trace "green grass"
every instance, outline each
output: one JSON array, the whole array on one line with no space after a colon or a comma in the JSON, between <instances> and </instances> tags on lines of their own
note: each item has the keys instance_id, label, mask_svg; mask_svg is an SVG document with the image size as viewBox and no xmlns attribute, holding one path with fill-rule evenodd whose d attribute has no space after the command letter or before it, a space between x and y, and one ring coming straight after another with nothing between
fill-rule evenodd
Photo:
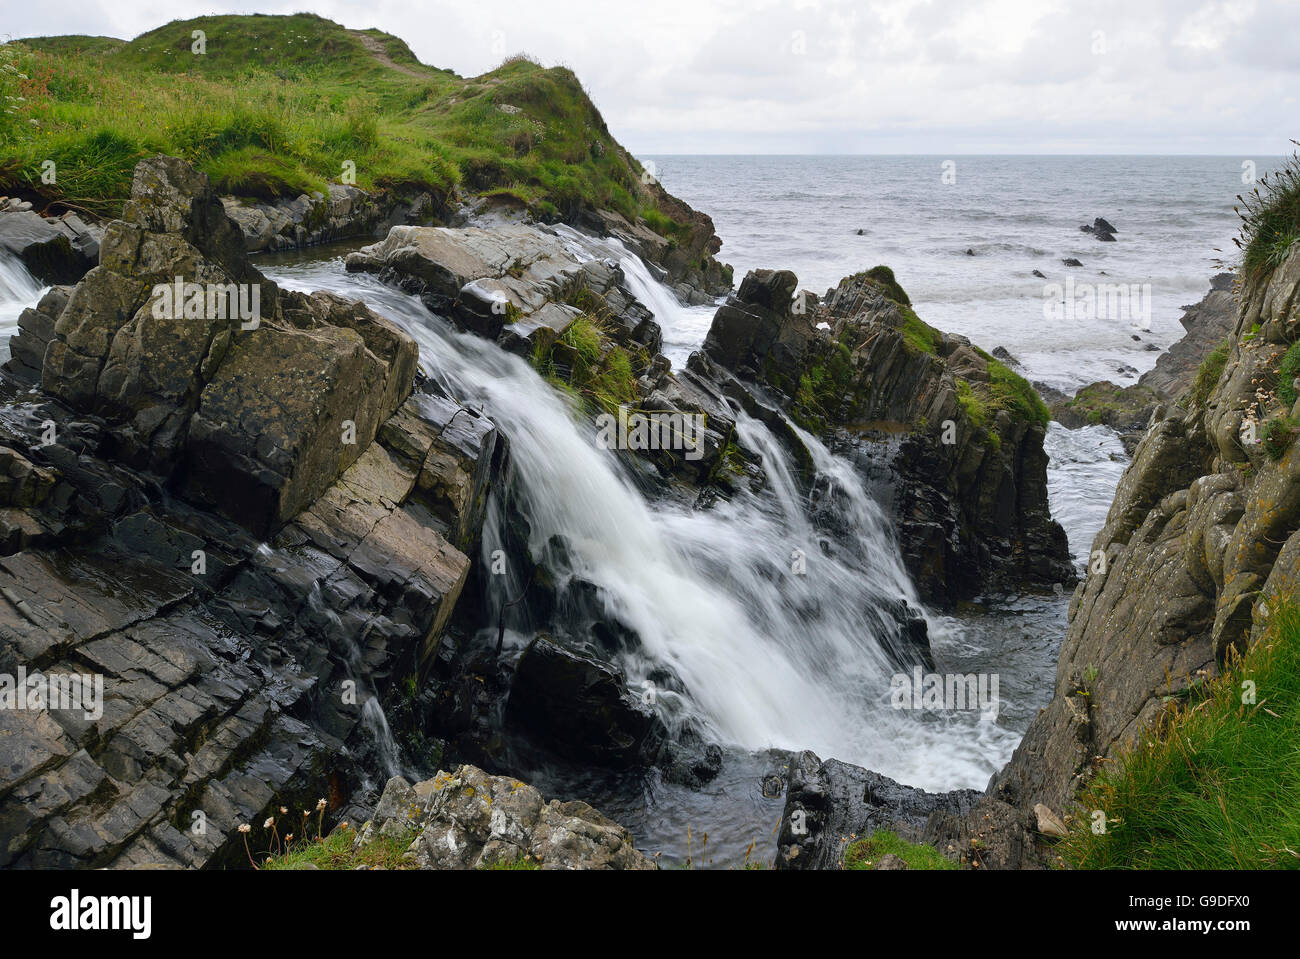
<instances>
[{"instance_id":1,"label":"green grass","mask_svg":"<svg viewBox=\"0 0 1300 959\"><path fill-rule=\"evenodd\" d=\"M909 306L903 306L901 311L903 316L903 323L901 330L905 341L912 349L933 355L937 355L938 345L941 341L942 334L921 320Z\"/></svg>"},{"instance_id":2,"label":"green grass","mask_svg":"<svg viewBox=\"0 0 1300 959\"><path fill-rule=\"evenodd\" d=\"M900 858L913 870L956 870L961 868L958 863L946 857L936 848L928 845L910 843L887 831L876 831L868 838L859 840L849 845L844 854L844 868L850 870L870 870L883 855L892 854Z\"/></svg>"},{"instance_id":3,"label":"green grass","mask_svg":"<svg viewBox=\"0 0 1300 959\"><path fill-rule=\"evenodd\" d=\"M1198 368L1192 391L1192 396L1196 406L1203 408L1226 366L1230 350L1230 340L1226 339L1205 357Z\"/></svg>"},{"instance_id":4,"label":"green grass","mask_svg":"<svg viewBox=\"0 0 1300 959\"><path fill-rule=\"evenodd\" d=\"M415 837L414 833L397 837L377 837L354 852L352 847L357 834L355 830L338 826L323 839L299 841L292 844L287 852L271 857L269 861L258 863L259 868L265 870L300 870L309 866L322 870L353 870L360 866L390 870L413 869L413 865L402 858Z\"/></svg>"},{"instance_id":5,"label":"green grass","mask_svg":"<svg viewBox=\"0 0 1300 959\"><path fill-rule=\"evenodd\" d=\"M1234 208L1242 220L1240 237L1233 240L1243 255L1243 272L1249 279L1256 279L1280 265L1290 253L1300 235L1300 155L1294 153L1280 170L1264 175L1248 194L1237 196L1241 204Z\"/></svg>"},{"instance_id":6,"label":"green grass","mask_svg":"<svg viewBox=\"0 0 1300 959\"><path fill-rule=\"evenodd\" d=\"M1274 461L1281 460L1293 443L1297 432L1300 428L1299 424L1288 415L1280 415L1271 418L1264 424L1261 441L1267 455Z\"/></svg>"},{"instance_id":7,"label":"green grass","mask_svg":"<svg viewBox=\"0 0 1300 959\"><path fill-rule=\"evenodd\" d=\"M1079 799L1085 814L1059 848L1066 864L1079 868L1118 869L1231 869L1300 868L1300 674L1300 608L1291 602L1274 610L1269 627L1259 643L1230 665L1222 677L1201 685L1171 717L1084 789ZM1091 810L1103 811L1109 823L1103 835L1091 830ZM1254 683L1255 703L1243 702L1245 682Z\"/></svg>"},{"instance_id":8,"label":"green grass","mask_svg":"<svg viewBox=\"0 0 1300 959\"><path fill-rule=\"evenodd\" d=\"M599 317L585 313L575 319L557 340L539 339L533 348L532 364L552 385L576 399L586 411L616 414L620 405L634 406L638 400L636 377L648 364L648 357L641 350L634 354L615 344L607 343Z\"/></svg>"},{"instance_id":9,"label":"green grass","mask_svg":"<svg viewBox=\"0 0 1300 959\"><path fill-rule=\"evenodd\" d=\"M891 299L903 306L911 306L911 300L897 281L891 267L879 265L861 274L871 280Z\"/></svg>"},{"instance_id":10,"label":"green grass","mask_svg":"<svg viewBox=\"0 0 1300 959\"><path fill-rule=\"evenodd\" d=\"M317 190L343 179L345 161L355 164L355 185L368 190L426 190L443 199L454 191L515 197L543 217L558 219L588 208L612 209L635 221L640 214L657 229L686 229L658 209L657 193L641 185L641 166L618 145L572 71L514 57L480 78L464 78L420 63L401 39L376 31L352 31L312 14L287 16L212 16L173 22L127 42L95 37L38 38L0 45L0 190L27 191L106 215L117 215L128 194L133 166L142 157L161 152L186 158L235 195L264 198ZM206 33L206 54L191 52L193 30ZM56 161L56 183L42 183L42 162ZM395 65L383 64L366 46L365 36Z\"/></svg>"},{"instance_id":11,"label":"green grass","mask_svg":"<svg viewBox=\"0 0 1300 959\"><path fill-rule=\"evenodd\" d=\"M1018 419L1025 419L1044 427L1050 419L1050 412L1041 398L1029 383L998 360L987 357L989 384L973 384L962 378L956 380L957 398L971 423L975 428L986 432L994 449L1000 449L1002 440L995 427L997 413L1005 410Z\"/></svg>"},{"instance_id":12,"label":"green grass","mask_svg":"<svg viewBox=\"0 0 1300 959\"><path fill-rule=\"evenodd\" d=\"M1050 412L1041 398L1027 380L1015 373L1000 361L990 358L988 364L993 408L1007 410L1017 417L1026 419L1045 427L1050 419Z\"/></svg>"},{"instance_id":13,"label":"green grass","mask_svg":"<svg viewBox=\"0 0 1300 959\"><path fill-rule=\"evenodd\" d=\"M1294 384L1295 380L1300 376L1300 342L1291 345L1282 358L1279 368L1279 377L1277 391L1278 396L1290 406L1294 406L1298 397Z\"/></svg>"},{"instance_id":14,"label":"green grass","mask_svg":"<svg viewBox=\"0 0 1300 959\"><path fill-rule=\"evenodd\" d=\"M959 378L956 382L956 390L958 400L973 426L980 429L987 429L990 424L990 416L988 407L984 400L975 392L972 386L967 380Z\"/></svg>"},{"instance_id":15,"label":"green grass","mask_svg":"<svg viewBox=\"0 0 1300 959\"><path fill-rule=\"evenodd\" d=\"M522 858L513 861L497 860L489 862L481 867L483 871L533 871L541 869L541 863L531 858Z\"/></svg>"}]
</instances>

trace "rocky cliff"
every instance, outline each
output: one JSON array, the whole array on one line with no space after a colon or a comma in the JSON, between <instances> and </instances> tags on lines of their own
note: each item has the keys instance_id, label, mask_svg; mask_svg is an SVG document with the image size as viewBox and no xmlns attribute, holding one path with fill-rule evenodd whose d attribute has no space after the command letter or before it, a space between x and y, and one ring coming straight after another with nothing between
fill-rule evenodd
<instances>
[{"instance_id":1,"label":"rocky cliff","mask_svg":"<svg viewBox=\"0 0 1300 959\"><path fill-rule=\"evenodd\" d=\"M1236 292L1236 318L1222 357L1208 356L1177 405L1161 408L1122 478L1106 523L1094 541L1087 575L1074 594L1051 702L1034 720L1008 766L993 778L986 796L966 816L937 816L926 827L931 841L969 853L973 837L992 850L999 865L1021 868L1051 861L1048 837L1087 811L1075 807L1076 792L1099 768L1136 743L1192 687L1219 673L1230 650L1244 648L1258 638L1270 617L1294 592L1300 579L1300 455L1294 442L1297 426L1295 370L1300 251L1296 251L1271 270L1244 281Z\"/></svg>"},{"instance_id":2,"label":"rocky cliff","mask_svg":"<svg viewBox=\"0 0 1300 959\"><path fill-rule=\"evenodd\" d=\"M369 703L436 649L465 581L492 467L506 452L491 422L422 386L413 390L415 346L408 336L358 303L280 291L247 262L240 233L203 177L176 159L142 161L123 218L107 225L98 265L73 287L54 287L24 319L4 378L2 556L0 571L0 674L104 677L101 710L0 709L0 865L24 867L235 864L245 856L235 830L283 804L305 809L323 795L341 807L386 760L367 719ZM226 311L172 314L155 308L176 277L212 288L258 289L257 323Z\"/></svg>"}]
</instances>

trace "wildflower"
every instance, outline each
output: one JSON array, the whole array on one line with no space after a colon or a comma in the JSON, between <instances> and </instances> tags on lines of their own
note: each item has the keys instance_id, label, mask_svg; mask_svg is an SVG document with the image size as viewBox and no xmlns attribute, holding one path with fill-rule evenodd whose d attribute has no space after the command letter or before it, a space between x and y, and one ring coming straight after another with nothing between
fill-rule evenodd
<instances>
[{"instance_id":1,"label":"wildflower","mask_svg":"<svg viewBox=\"0 0 1300 959\"><path fill-rule=\"evenodd\" d=\"M251 826L248 824L241 824L238 828L239 833L248 834L251 830Z\"/></svg>"},{"instance_id":2,"label":"wildflower","mask_svg":"<svg viewBox=\"0 0 1300 959\"><path fill-rule=\"evenodd\" d=\"M287 807L281 806L280 811L282 815L287 813L288 812Z\"/></svg>"},{"instance_id":3,"label":"wildflower","mask_svg":"<svg viewBox=\"0 0 1300 959\"><path fill-rule=\"evenodd\" d=\"M319 811L325 809L327 804L325 799L322 798L317 801L316 807Z\"/></svg>"},{"instance_id":4,"label":"wildflower","mask_svg":"<svg viewBox=\"0 0 1300 959\"><path fill-rule=\"evenodd\" d=\"M273 817L268 817L264 824L263 829L269 829L273 827L275 821Z\"/></svg>"}]
</instances>

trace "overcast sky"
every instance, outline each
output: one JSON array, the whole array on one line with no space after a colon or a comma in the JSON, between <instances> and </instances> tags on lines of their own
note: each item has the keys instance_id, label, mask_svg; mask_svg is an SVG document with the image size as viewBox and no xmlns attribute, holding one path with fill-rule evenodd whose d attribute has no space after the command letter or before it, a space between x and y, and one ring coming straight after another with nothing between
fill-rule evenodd
<instances>
[{"instance_id":1,"label":"overcast sky","mask_svg":"<svg viewBox=\"0 0 1300 959\"><path fill-rule=\"evenodd\" d=\"M74 33L131 37L170 20L217 12L286 13L309 10L356 28L377 27L403 37L422 61L476 76L517 51L572 68L583 81L617 138L636 154L677 153L1220 153L1250 157L1290 153L1289 138L1300 137L1300 2L1296 0L605 0L465 0L421 3L416 0L264 0L255 4L181 0L44 0L20 5L10 0L1 29L14 37Z\"/></svg>"}]
</instances>

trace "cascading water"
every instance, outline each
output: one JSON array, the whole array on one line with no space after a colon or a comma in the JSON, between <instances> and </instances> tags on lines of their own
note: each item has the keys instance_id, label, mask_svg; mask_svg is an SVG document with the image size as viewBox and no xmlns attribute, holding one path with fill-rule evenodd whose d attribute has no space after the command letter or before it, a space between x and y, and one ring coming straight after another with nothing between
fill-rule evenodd
<instances>
[{"instance_id":1,"label":"cascading water","mask_svg":"<svg viewBox=\"0 0 1300 959\"><path fill-rule=\"evenodd\" d=\"M663 339L661 351L677 369L682 368L691 352L699 348L710 327L717 305L688 306L681 304L674 293L653 277L642 260L625 248L621 242L613 238L604 239L592 238L564 225L555 227L557 235L566 240L569 251L581 261L599 257L617 262L624 272L627 287L634 296L653 313L661 328Z\"/></svg>"},{"instance_id":2,"label":"cascading water","mask_svg":"<svg viewBox=\"0 0 1300 959\"><path fill-rule=\"evenodd\" d=\"M0 363L10 357L9 337L17 332L18 317L24 309L38 302L46 288L31 275L21 261L6 253L0 253Z\"/></svg>"},{"instance_id":3,"label":"cascading water","mask_svg":"<svg viewBox=\"0 0 1300 959\"><path fill-rule=\"evenodd\" d=\"M682 691L660 690L661 710L670 724L691 722L714 740L753 751L767 747L805 748L881 771L902 781L932 789L982 785L1014 748L1017 735L978 712L945 715L890 708L890 679L899 669L885 649L899 644L897 609L903 602L920 609L885 520L852 466L803 433L819 476L816 496L834 521L815 520L788 454L764 425L738 413L738 427L744 445L762 454L768 490L760 494L741 493L709 510L692 510L667 501L647 502L616 453L598 448L594 431L526 362L429 314L417 298L389 289L370 277L345 273L338 259L267 271L287 288L322 289L363 300L407 329L419 342L424 370L461 402L482 407L511 440L513 506L528 520L530 555L555 560L549 546L564 542L563 560L549 571L562 583L574 576L595 586L609 616L634 631L640 643L620 657L633 689L666 669L680 681ZM518 595L518 581L500 584L492 605ZM624 270L642 284L655 282L640 268ZM950 628L946 620L932 623L938 642ZM485 554L496 548L490 527L485 534ZM797 556L805 559L806 573L794 571Z\"/></svg>"}]
</instances>

